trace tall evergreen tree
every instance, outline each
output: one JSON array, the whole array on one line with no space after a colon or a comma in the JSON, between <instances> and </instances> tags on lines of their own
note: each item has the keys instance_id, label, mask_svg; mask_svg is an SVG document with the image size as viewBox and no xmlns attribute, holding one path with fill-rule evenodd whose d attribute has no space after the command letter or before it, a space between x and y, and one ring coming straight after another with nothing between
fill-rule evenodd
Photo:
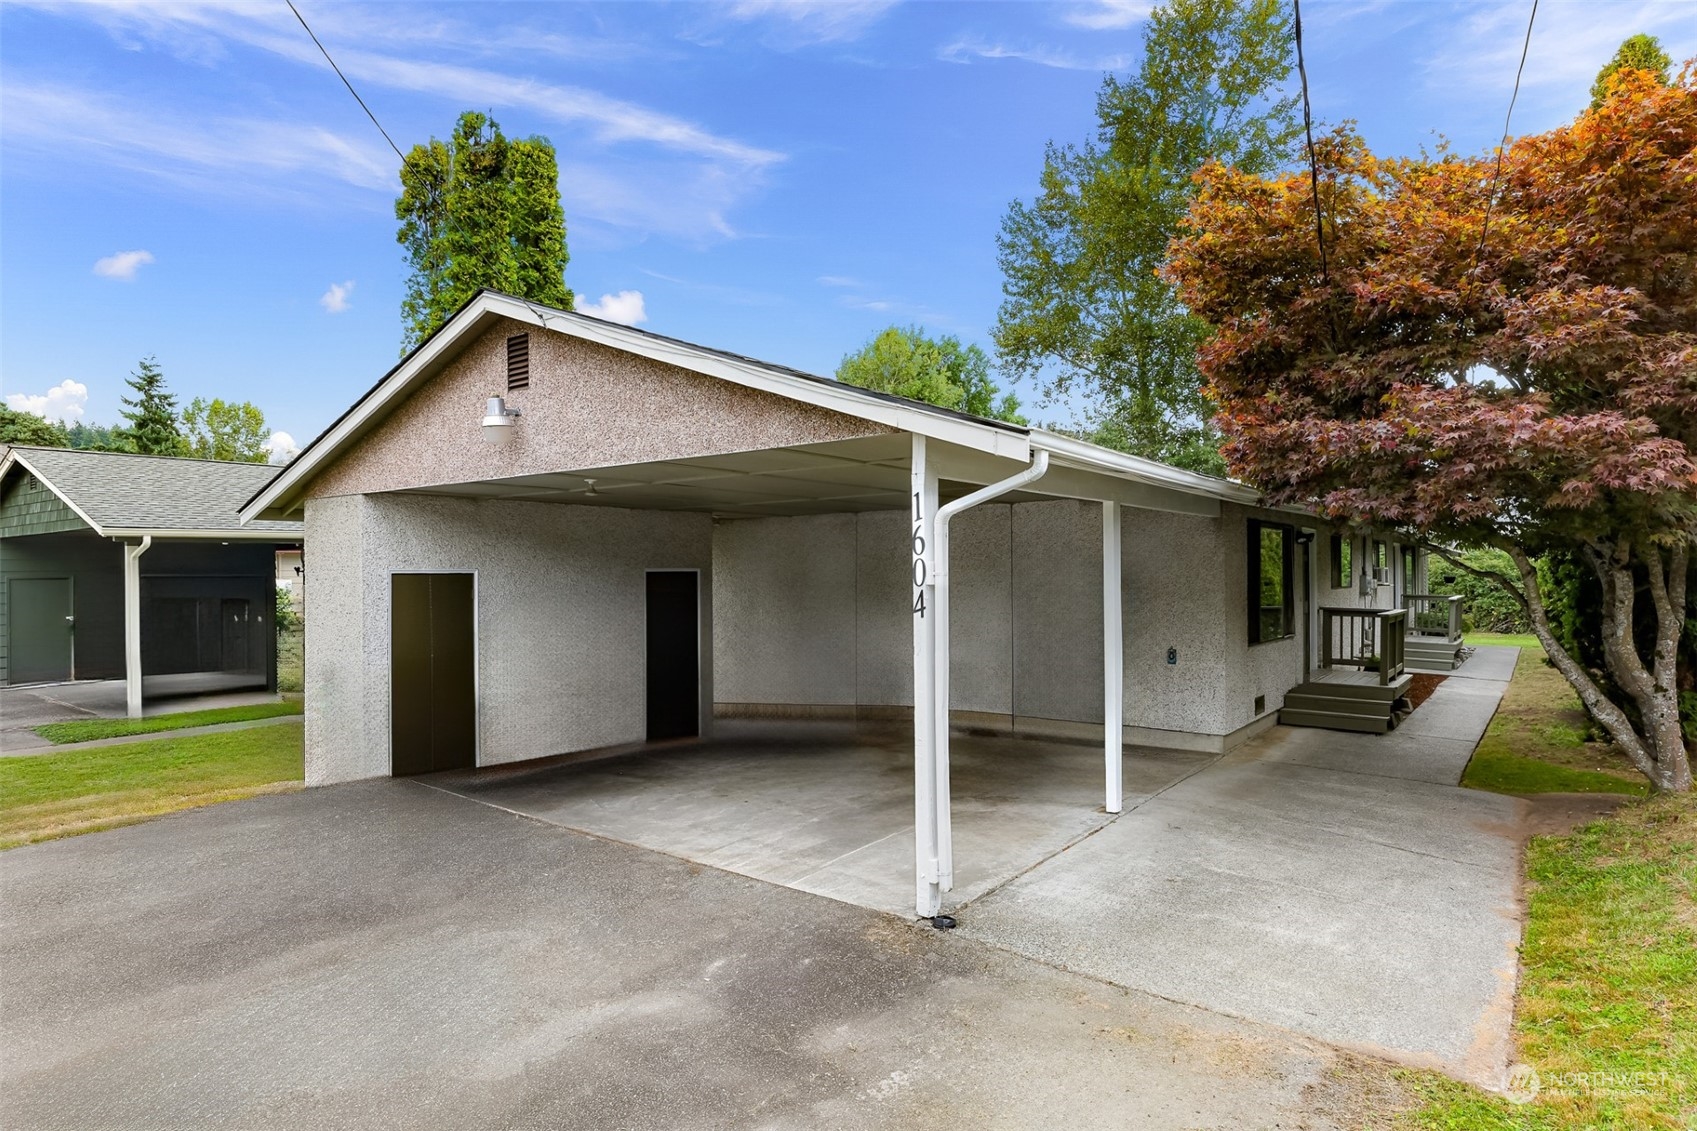
<instances>
[{"instance_id":1,"label":"tall evergreen tree","mask_svg":"<svg viewBox=\"0 0 1697 1131\"><path fill-rule=\"evenodd\" d=\"M153 356L140 361L138 370L125 382L136 394L135 398L121 397L121 402L127 409L121 414L128 423L125 434L134 451L144 454L179 456L187 454L187 446L178 424L178 413L175 397L166 391L162 370Z\"/></svg>"},{"instance_id":2,"label":"tall evergreen tree","mask_svg":"<svg viewBox=\"0 0 1697 1131\"><path fill-rule=\"evenodd\" d=\"M1661 86L1667 86L1670 81L1671 58L1662 48L1657 38L1647 34L1636 34L1624 40L1611 60L1599 72L1591 88L1591 110L1597 110L1609 95L1614 77L1623 70L1641 70L1651 73Z\"/></svg>"},{"instance_id":3,"label":"tall evergreen tree","mask_svg":"<svg viewBox=\"0 0 1697 1131\"><path fill-rule=\"evenodd\" d=\"M565 220L559 197L557 161L552 145L543 137L508 140L491 117L469 110L461 115L449 140L415 145L400 169L403 192L396 202L397 240L406 250L411 271L403 301L403 353L417 345L481 288L493 289L569 310L574 296L563 279L568 258Z\"/></svg>"},{"instance_id":4,"label":"tall evergreen tree","mask_svg":"<svg viewBox=\"0 0 1697 1131\"><path fill-rule=\"evenodd\" d=\"M1280 0L1170 0L1148 17L1141 68L1127 79L1107 75L1098 95L1098 140L1081 146L1048 146L1037 199L1011 205L999 238L1004 297L994 334L1001 370L1017 378L1033 379L1048 397L1079 395L1093 439L1131 452L1212 473L1225 470L1196 367L1196 352L1209 330L1179 303L1170 284L1156 276L1195 192L1191 176L1209 160L1263 175L1287 163L1300 131L1296 100L1278 90L1292 70L1291 27Z\"/></svg>"}]
</instances>

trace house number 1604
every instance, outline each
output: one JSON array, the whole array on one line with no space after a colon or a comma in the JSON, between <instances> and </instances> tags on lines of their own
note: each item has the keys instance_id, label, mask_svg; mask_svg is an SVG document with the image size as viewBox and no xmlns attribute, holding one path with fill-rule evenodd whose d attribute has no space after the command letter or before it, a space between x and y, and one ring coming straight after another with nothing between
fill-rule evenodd
<instances>
[{"instance_id":1,"label":"house number 1604","mask_svg":"<svg viewBox=\"0 0 1697 1131\"><path fill-rule=\"evenodd\" d=\"M912 542L913 556L913 582L915 589L913 612L922 619L926 616L926 607L924 586L927 580L927 564L925 559L926 543L922 534L923 516L921 495L916 491L913 495L914 503L914 525Z\"/></svg>"}]
</instances>

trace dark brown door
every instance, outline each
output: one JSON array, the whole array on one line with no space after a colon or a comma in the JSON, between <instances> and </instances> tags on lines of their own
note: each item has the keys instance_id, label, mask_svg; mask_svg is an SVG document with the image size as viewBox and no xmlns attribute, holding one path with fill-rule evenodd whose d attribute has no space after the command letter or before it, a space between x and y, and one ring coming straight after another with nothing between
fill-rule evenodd
<instances>
[{"instance_id":1,"label":"dark brown door","mask_svg":"<svg viewBox=\"0 0 1697 1131\"><path fill-rule=\"evenodd\" d=\"M700 687L698 575L695 571L652 571L647 574L647 735L649 742L699 735Z\"/></svg>"},{"instance_id":2,"label":"dark brown door","mask_svg":"<svg viewBox=\"0 0 1697 1131\"><path fill-rule=\"evenodd\" d=\"M392 577L391 697L392 703L392 771L396 776L474 767L476 761L475 680L474 642L475 622L473 575L469 573L396 574Z\"/></svg>"}]
</instances>

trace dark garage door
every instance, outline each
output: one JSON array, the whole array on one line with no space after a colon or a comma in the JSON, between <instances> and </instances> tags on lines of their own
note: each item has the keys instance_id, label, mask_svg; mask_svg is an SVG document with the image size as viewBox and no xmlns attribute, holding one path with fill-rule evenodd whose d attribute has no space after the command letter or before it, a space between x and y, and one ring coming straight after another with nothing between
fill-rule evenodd
<instances>
[{"instance_id":1,"label":"dark garage door","mask_svg":"<svg viewBox=\"0 0 1697 1131\"><path fill-rule=\"evenodd\" d=\"M396 573L392 580L391 698L392 702L392 774L405 775L474 767L476 761L475 618L473 575L469 573Z\"/></svg>"},{"instance_id":2,"label":"dark garage door","mask_svg":"<svg viewBox=\"0 0 1697 1131\"><path fill-rule=\"evenodd\" d=\"M70 578L33 579L12 578L8 587L9 637L9 682L16 684L68 680L72 678L72 591Z\"/></svg>"}]
</instances>

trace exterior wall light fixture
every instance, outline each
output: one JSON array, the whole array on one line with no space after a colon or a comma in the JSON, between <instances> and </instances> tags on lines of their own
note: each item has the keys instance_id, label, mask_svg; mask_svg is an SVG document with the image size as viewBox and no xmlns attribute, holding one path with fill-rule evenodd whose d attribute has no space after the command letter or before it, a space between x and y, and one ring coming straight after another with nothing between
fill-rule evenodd
<instances>
[{"instance_id":1,"label":"exterior wall light fixture","mask_svg":"<svg viewBox=\"0 0 1697 1131\"><path fill-rule=\"evenodd\" d=\"M510 408L506 406L502 397L496 396L487 399L486 414L482 421L483 438L488 445L497 447L507 445L514 436L514 420L522 414L518 408Z\"/></svg>"}]
</instances>

